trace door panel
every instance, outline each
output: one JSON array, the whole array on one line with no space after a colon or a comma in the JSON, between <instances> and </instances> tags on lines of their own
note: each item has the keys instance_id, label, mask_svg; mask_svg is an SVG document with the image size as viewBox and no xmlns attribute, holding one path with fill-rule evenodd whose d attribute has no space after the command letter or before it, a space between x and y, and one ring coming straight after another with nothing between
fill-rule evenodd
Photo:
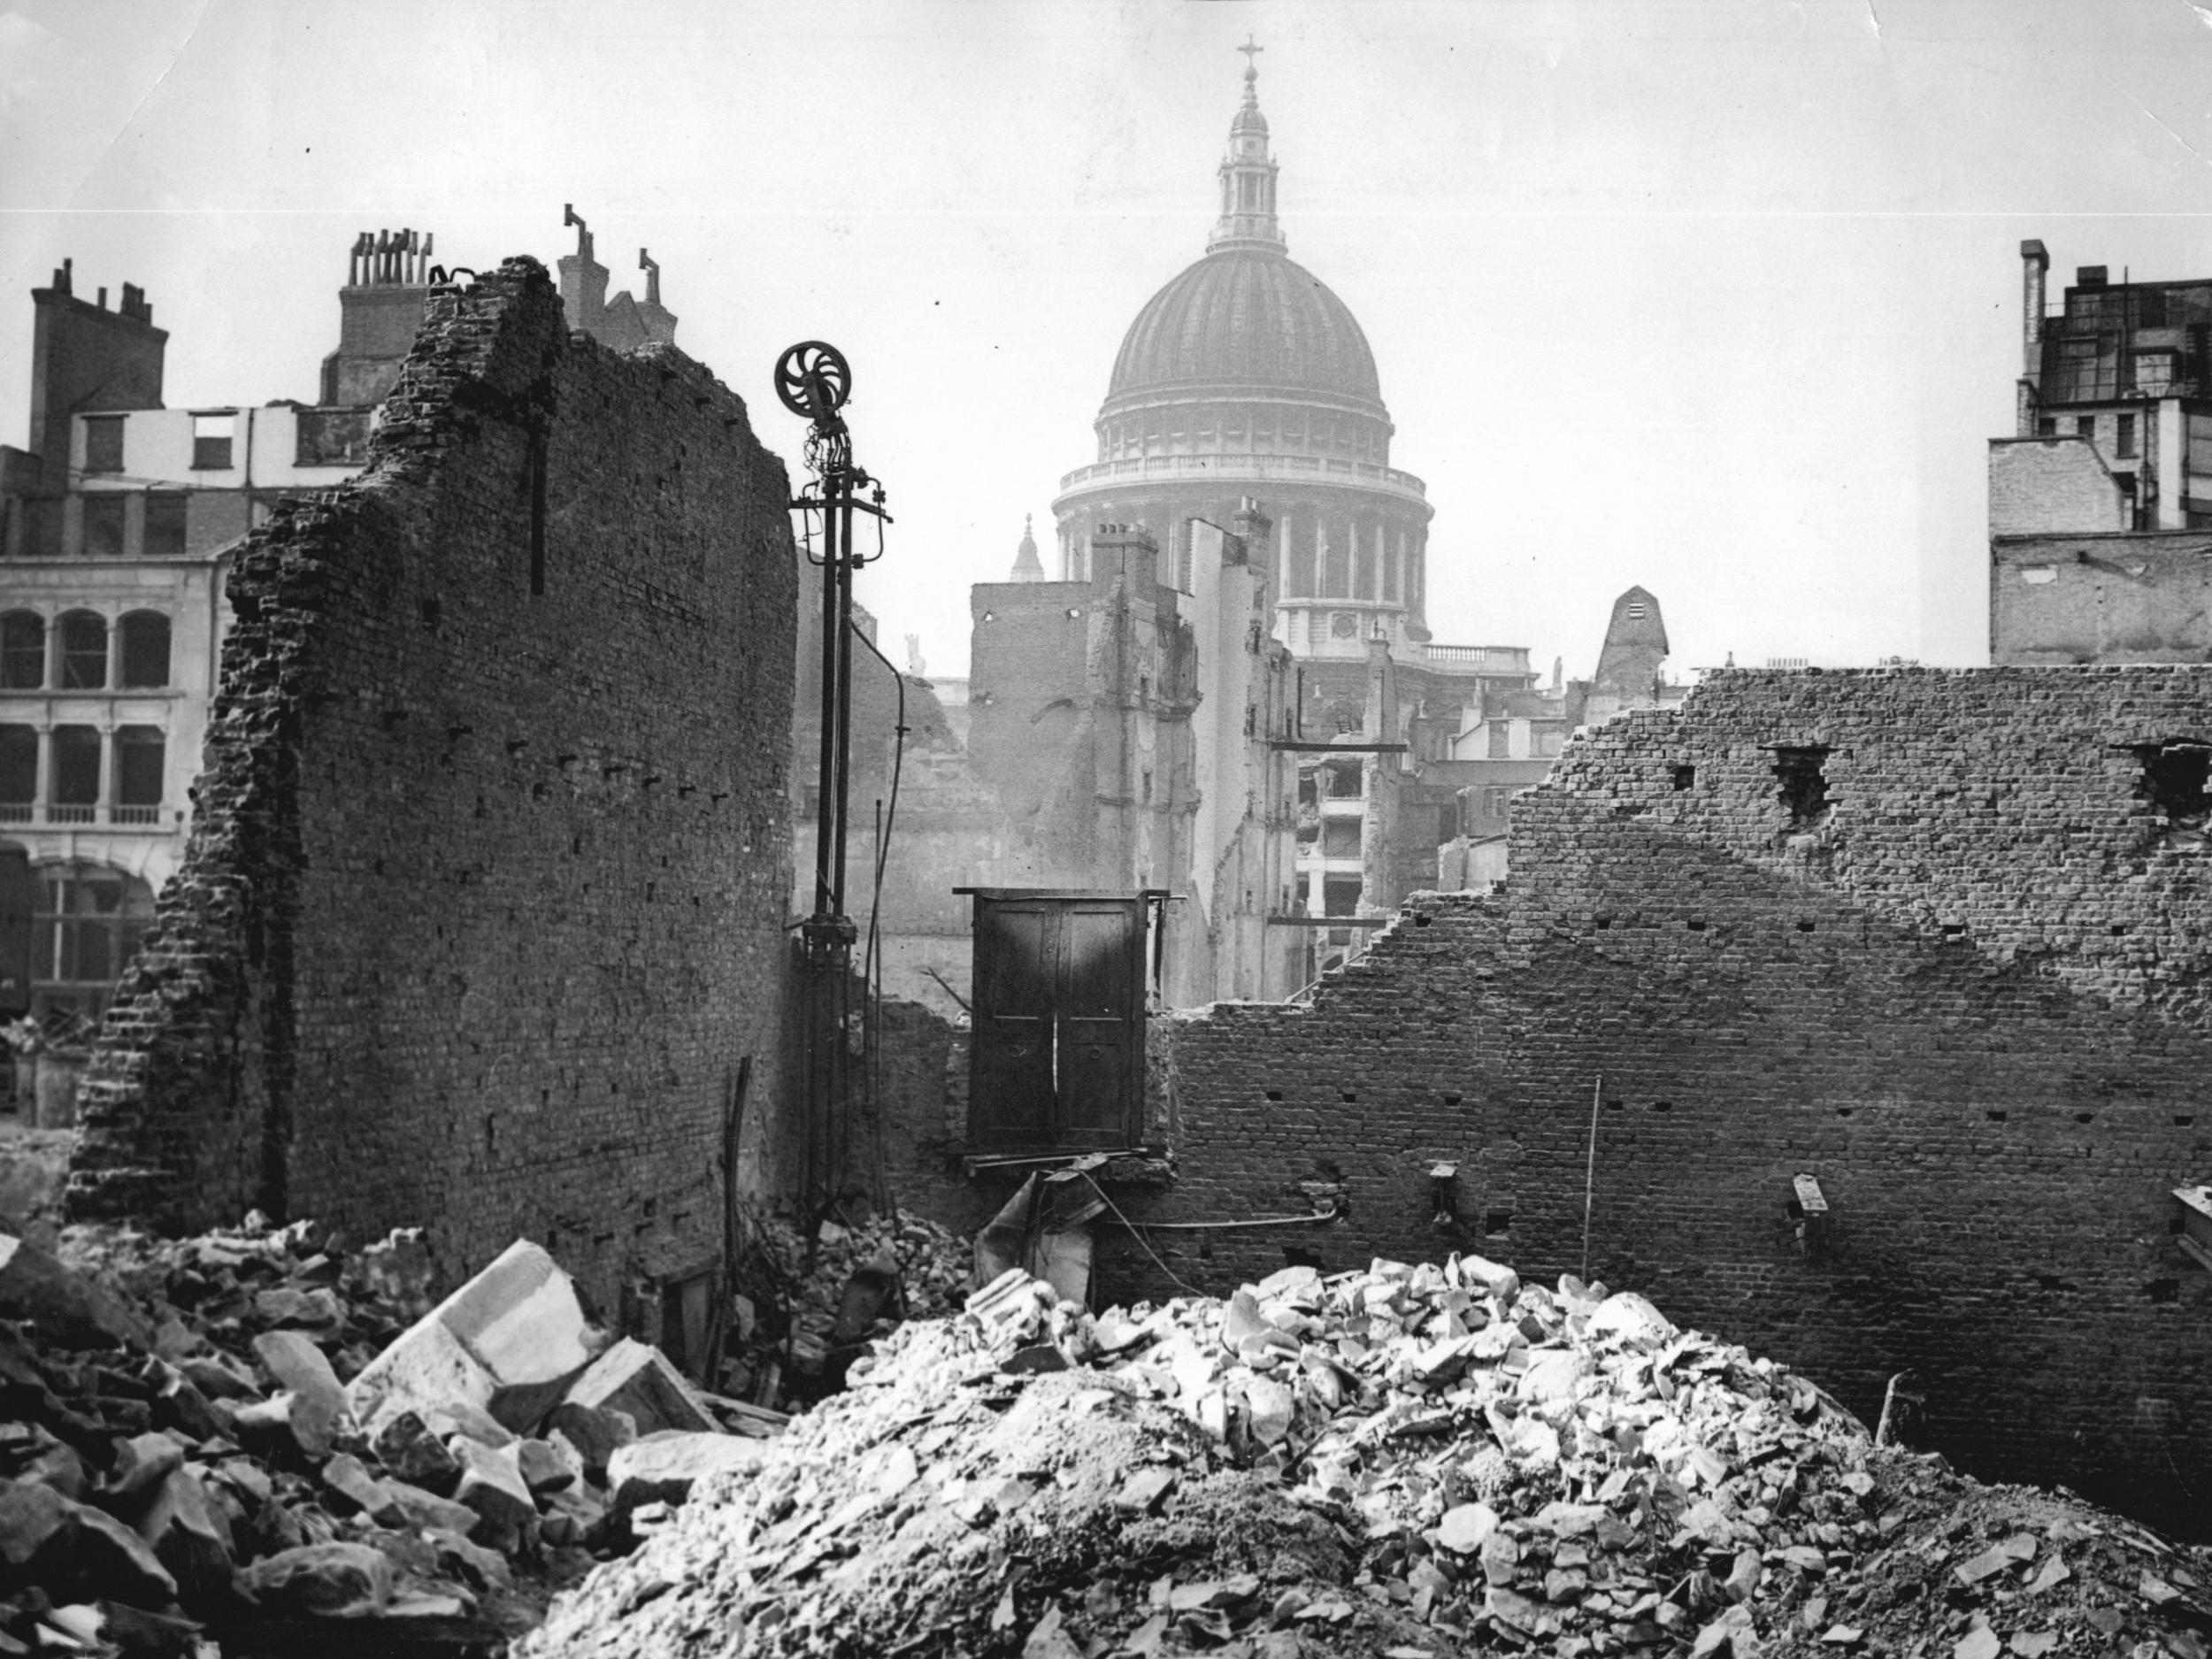
<instances>
[{"instance_id":1,"label":"door panel","mask_svg":"<svg viewBox=\"0 0 2212 1659\"><path fill-rule=\"evenodd\" d=\"M1134 1139L1134 1082L1141 1050L1132 1051L1141 979L1132 977L1132 963L1141 968L1141 934L1139 901L1071 905L1063 912L1058 995L1062 1055L1056 1140L1066 1144L1087 1147L1127 1145Z\"/></svg>"},{"instance_id":2,"label":"door panel","mask_svg":"<svg viewBox=\"0 0 2212 1659\"><path fill-rule=\"evenodd\" d=\"M1039 1125L1049 1120L1053 1097L1053 998L1056 920L1049 906L1040 904L979 903L976 922L976 1002L972 1065L971 1139L977 1146L1027 1146L1036 1142Z\"/></svg>"}]
</instances>

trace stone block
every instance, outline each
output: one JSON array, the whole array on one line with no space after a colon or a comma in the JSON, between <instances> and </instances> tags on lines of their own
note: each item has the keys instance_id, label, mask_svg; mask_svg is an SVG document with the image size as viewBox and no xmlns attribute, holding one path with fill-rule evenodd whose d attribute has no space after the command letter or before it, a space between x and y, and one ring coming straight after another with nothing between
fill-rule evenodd
<instances>
[{"instance_id":1,"label":"stone block","mask_svg":"<svg viewBox=\"0 0 2212 1659\"><path fill-rule=\"evenodd\" d=\"M657 1348L626 1337L609 1348L568 1389L563 1403L627 1412L641 1436L667 1430L719 1433L719 1425L693 1387Z\"/></svg>"}]
</instances>

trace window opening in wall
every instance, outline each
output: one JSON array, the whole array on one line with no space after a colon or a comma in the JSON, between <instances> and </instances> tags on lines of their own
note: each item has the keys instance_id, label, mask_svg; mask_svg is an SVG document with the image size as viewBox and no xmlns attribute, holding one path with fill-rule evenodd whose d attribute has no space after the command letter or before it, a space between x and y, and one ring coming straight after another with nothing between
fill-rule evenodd
<instances>
[{"instance_id":1,"label":"window opening in wall","mask_svg":"<svg viewBox=\"0 0 2212 1659\"><path fill-rule=\"evenodd\" d=\"M141 611L128 613L120 619L119 686L126 688L162 688L169 684L172 629L169 618L159 612Z\"/></svg>"},{"instance_id":2,"label":"window opening in wall","mask_svg":"<svg viewBox=\"0 0 2212 1659\"><path fill-rule=\"evenodd\" d=\"M2212 773L2212 745L2200 739L2186 738L2139 746L2135 750L2144 767L2139 793L2162 814L2170 827L2202 830L2212 815L2212 796L2208 796L2207 783Z\"/></svg>"},{"instance_id":3,"label":"window opening in wall","mask_svg":"<svg viewBox=\"0 0 2212 1659\"><path fill-rule=\"evenodd\" d=\"M1363 883L1358 877L1325 877L1323 915L1330 917L1350 917L1357 914Z\"/></svg>"},{"instance_id":4,"label":"window opening in wall","mask_svg":"<svg viewBox=\"0 0 2212 1659\"><path fill-rule=\"evenodd\" d=\"M2124 412L2116 418L2116 449L2119 458L2133 458L2137 457L2137 416Z\"/></svg>"},{"instance_id":5,"label":"window opening in wall","mask_svg":"<svg viewBox=\"0 0 2212 1659\"><path fill-rule=\"evenodd\" d=\"M119 825L152 825L159 823L164 791L165 739L160 728L150 726L122 726L116 732L116 790L111 820Z\"/></svg>"},{"instance_id":6,"label":"window opening in wall","mask_svg":"<svg viewBox=\"0 0 2212 1659\"><path fill-rule=\"evenodd\" d=\"M50 733L51 780L49 817L56 824L88 824L94 821L100 794L102 748L101 733L94 726L78 725L54 726Z\"/></svg>"},{"instance_id":7,"label":"window opening in wall","mask_svg":"<svg viewBox=\"0 0 2212 1659\"><path fill-rule=\"evenodd\" d=\"M2055 418L2046 417L2039 419L2037 425L2037 435L2040 437L2051 437L2056 435L2056 422Z\"/></svg>"},{"instance_id":8,"label":"window opening in wall","mask_svg":"<svg viewBox=\"0 0 2212 1659\"><path fill-rule=\"evenodd\" d=\"M1778 783L1778 799L1789 818L1789 828L1796 833L1816 829L1827 819L1831 805L1824 777L1824 762L1830 751L1824 746L1774 747L1774 772Z\"/></svg>"},{"instance_id":9,"label":"window opening in wall","mask_svg":"<svg viewBox=\"0 0 2212 1659\"><path fill-rule=\"evenodd\" d=\"M80 611L66 613L58 619L61 650L61 688L65 689L99 689L106 687L108 644L106 620L96 613Z\"/></svg>"},{"instance_id":10,"label":"window opening in wall","mask_svg":"<svg viewBox=\"0 0 2212 1659\"><path fill-rule=\"evenodd\" d=\"M182 557L187 550L187 495L180 491L151 491L145 495L145 521L142 545L146 557Z\"/></svg>"},{"instance_id":11,"label":"window opening in wall","mask_svg":"<svg viewBox=\"0 0 2212 1659\"><path fill-rule=\"evenodd\" d=\"M2077 417L2076 430L2078 435L2093 441L2095 437L2096 426L2096 420L2093 415Z\"/></svg>"},{"instance_id":12,"label":"window opening in wall","mask_svg":"<svg viewBox=\"0 0 2212 1659\"><path fill-rule=\"evenodd\" d=\"M228 470L231 466L235 416L228 412L196 415L193 416L193 459L191 464L194 470Z\"/></svg>"},{"instance_id":13,"label":"window opening in wall","mask_svg":"<svg viewBox=\"0 0 2212 1659\"><path fill-rule=\"evenodd\" d=\"M1694 764L1678 764L1670 767L1670 777L1672 788L1677 792L1691 790L1695 781L1695 768Z\"/></svg>"},{"instance_id":14,"label":"window opening in wall","mask_svg":"<svg viewBox=\"0 0 2212 1659\"><path fill-rule=\"evenodd\" d=\"M296 465L351 465L366 460L370 428L370 411L365 409L335 409L328 410L299 410L296 415Z\"/></svg>"},{"instance_id":15,"label":"window opening in wall","mask_svg":"<svg viewBox=\"0 0 2212 1659\"><path fill-rule=\"evenodd\" d=\"M91 1017L102 1010L153 913L153 892L145 882L119 871L89 865L65 864L41 866L34 918L33 1002L35 1014L62 1008Z\"/></svg>"},{"instance_id":16,"label":"window opening in wall","mask_svg":"<svg viewBox=\"0 0 2212 1659\"><path fill-rule=\"evenodd\" d=\"M28 823L33 818L36 796L38 746L37 729L25 725L0 725L0 823Z\"/></svg>"},{"instance_id":17,"label":"window opening in wall","mask_svg":"<svg viewBox=\"0 0 2212 1659\"><path fill-rule=\"evenodd\" d=\"M85 557L121 557L125 550L125 495L119 492L99 492L82 495L82 551Z\"/></svg>"},{"instance_id":18,"label":"window opening in wall","mask_svg":"<svg viewBox=\"0 0 2212 1659\"><path fill-rule=\"evenodd\" d=\"M85 453L84 472L88 474L118 473L123 471L125 417L118 416L88 417L85 421Z\"/></svg>"},{"instance_id":19,"label":"window opening in wall","mask_svg":"<svg viewBox=\"0 0 2212 1659\"><path fill-rule=\"evenodd\" d=\"M44 619L35 612L10 611L0 617L0 689L40 689L45 680L46 628Z\"/></svg>"}]
</instances>

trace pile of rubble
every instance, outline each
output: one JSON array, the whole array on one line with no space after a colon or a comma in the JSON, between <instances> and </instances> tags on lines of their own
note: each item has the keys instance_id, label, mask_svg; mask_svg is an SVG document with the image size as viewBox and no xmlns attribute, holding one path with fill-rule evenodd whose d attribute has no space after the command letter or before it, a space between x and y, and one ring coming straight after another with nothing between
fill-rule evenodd
<instances>
[{"instance_id":1,"label":"pile of rubble","mask_svg":"<svg viewBox=\"0 0 2212 1659\"><path fill-rule=\"evenodd\" d=\"M551 1594L657 1524L703 1471L747 1465L781 1418L700 1395L657 1349L588 1326L571 1282L541 1248L522 1241L434 1309L429 1258L419 1233L403 1232L348 1259L306 1223L273 1230L251 1220L242 1228L173 1242L107 1229L72 1229L58 1255L0 1237L0 1652L179 1654L295 1651L326 1638L332 1619L373 1619L379 1651L490 1652L536 1622Z\"/></svg>"},{"instance_id":2,"label":"pile of rubble","mask_svg":"<svg viewBox=\"0 0 2212 1659\"><path fill-rule=\"evenodd\" d=\"M906 1318L934 1318L958 1311L969 1288L971 1249L958 1236L926 1218L895 1213L846 1223L826 1218L810 1236L779 1217L755 1225L745 1265L751 1293L738 1299L739 1351L725 1363L720 1379L725 1392L772 1406L808 1402L837 1390L849 1364Z\"/></svg>"},{"instance_id":3,"label":"pile of rubble","mask_svg":"<svg viewBox=\"0 0 2212 1659\"><path fill-rule=\"evenodd\" d=\"M532 1659L644 1659L645 1655L1020 1655L1025 1659L1138 1659L1187 1652L1252 1659L1322 1655L1409 1659L1489 1647L1583 1655L1808 1654L1962 1659L2087 1651L2201 1659L2208 1562L2073 1499L1959 1480L1936 1458L1875 1448L1861 1425L1807 1379L1740 1348L1676 1328L1645 1299L1563 1278L1555 1293L1484 1260L1458 1258L1331 1277L1293 1267L1223 1302L1196 1298L1093 1317L1018 1271L977 1294L960 1317L903 1326L852 1371L852 1387L763 1448L757 1468L709 1481L645 1547L563 1595L518 1650Z\"/></svg>"}]
</instances>

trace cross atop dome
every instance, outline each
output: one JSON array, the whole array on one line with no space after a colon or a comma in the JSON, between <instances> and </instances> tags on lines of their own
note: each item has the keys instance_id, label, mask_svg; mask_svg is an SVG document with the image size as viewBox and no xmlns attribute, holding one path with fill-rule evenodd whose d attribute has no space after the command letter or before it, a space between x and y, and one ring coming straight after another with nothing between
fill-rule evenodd
<instances>
[{"instance_id":1,"label":"cross atop dome","mask_svg":"<svg viewBox=\"0 0 2212 1659\"><path fill-rule=\"evenodd\" d=\"M1248 35L1246 42L1234 50L1247 57L1242 102L1232 123L1229 151L1219 170L1222 192L1221 214L1207 246L1210 253L1226 248L1262 248L1282 252L1286 246L1275 216L1276 165L1269 157L1269 127L1256 100L1256 55L1265 50Z\"/></svg>"}]
</instances>

